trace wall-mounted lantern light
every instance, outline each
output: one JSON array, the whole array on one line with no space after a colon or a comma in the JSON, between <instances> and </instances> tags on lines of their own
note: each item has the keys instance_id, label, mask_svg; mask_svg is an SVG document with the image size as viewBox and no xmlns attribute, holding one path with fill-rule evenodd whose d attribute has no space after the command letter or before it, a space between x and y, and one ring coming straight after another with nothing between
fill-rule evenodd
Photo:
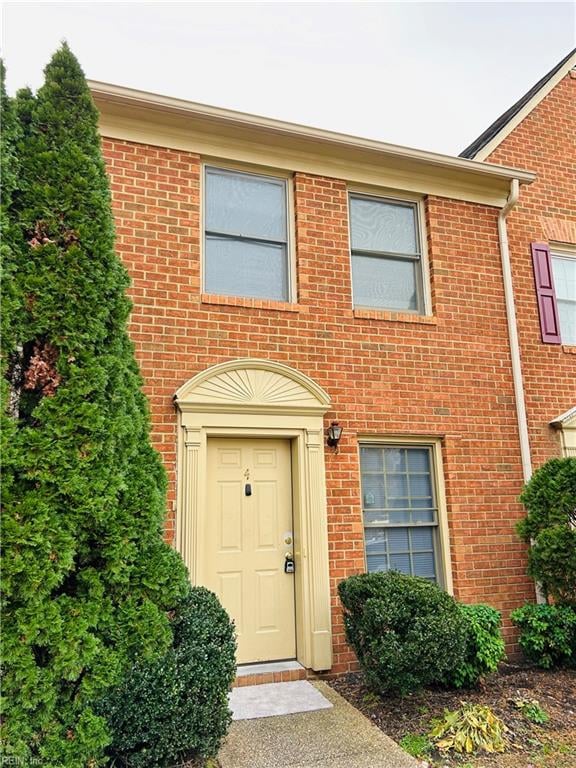
<instances>
[{"instance_id":1,"label":"wall-mounted lantern light","mask_svg":"<svg viewBox=\"0 0 576 768\"><path fill-rule=\"evenodd\" d=\"M338 452L338 446L342 435L343 429L337 421L333 421L327 431L327 445L335 449L335 452Z\"/></svg>"}]
</instances>

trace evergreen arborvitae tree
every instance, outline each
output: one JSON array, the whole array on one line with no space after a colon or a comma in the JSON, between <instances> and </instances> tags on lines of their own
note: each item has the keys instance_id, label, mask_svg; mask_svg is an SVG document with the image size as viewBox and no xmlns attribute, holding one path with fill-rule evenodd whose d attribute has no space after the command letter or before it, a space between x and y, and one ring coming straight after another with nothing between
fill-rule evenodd
<instances>
[{"instance_id":1,"label":"evergreen arborvitae tree","mask_svg":"<svg viewBox=\"0 0 576 768\"><path fill-rule=\"evenodd\" d=\"M545 595L558 604L564 604L576 609L576 457L551 458L536 470L524 488L520 498L527 511L527 517L518 523L517 529L522 539L531 545L528 554L528 573L539 582Z\"/></svg>"},{"instance_id":2,"label":"evergreen arborvitae tree","mask_svg":"<svg viewBox=\"0 0 576 768\"><path fill-rule=\"evenodd\" d=\"M14 318L20 309L13 277L19 244L17 236L18 229L13 226L9 214L13 194L16 186L17 166L15 151L18 134L18 126L13 103L7 96L5 89L5 71L3 63L0 59L0 107L1 111L0 140L0 177L2 184L0 203L0 257L2 296L2 308L0 328L0 342L2 353L2 359L0 375L0 383L2 403L7 405L10 392L8 383L4 377L8 352L15 347L15 340L11 333ZM14 426L13 422L7 418L7 412L3 407L0 413L1 445L3 463L7 461L11 445ZM8 478L4 478L4 483L8 482Z\"/></svg>"},{"instance_id":3,"label":"evergreen arborvitae tree","mask_svg":"<svg viewBox=\"0 0 576 768\"><path fill-rule=\"evenodd\" d=\"M0 59L0 106L1 114L0 147L0 178L2 182L0 205L0 248L2 275L2 310L0 330L0 343L2 347L3 373L7 356L5 353L14 346L14 338L12 334L12 320L19 311L19 303L16 284L13 278L18 253L22 247L22 240L18 227L14 225L9 214L14 193L17 185L18 165L16 157L16 146L20 133L14 102L7 97L5 86L5 69L3 63Z\"/></svg>"},{"instance_id":4,"label":"evergreen arborvitae tree","mask_svg":"<svg viewBox=\"0 0 576 768\"><path fill-rule=\"evenodd\" d=\"M134 659L151 658L165 652L173 640L168 613L188 589L187 573L179 556L161 538L165 508L165 477L161 463L150 442L147 407L126 326L130 305L126 297L127 274L116 255L108 183L100 147L96 110L79 64L65 43L45 69L45 83L35 96L23 92L13 104L2 95L7 164L4 220L14 231L8 239L5 270L13 282L4 322L3 417L10 440L4 455L3 514L3 752L29 765L36 757L43 765L70 768L101 765L109 736L104 718L96 714L91 704L122 677ZM18 168L10 147L17 145Z\"/></svg>"}]
</instances>

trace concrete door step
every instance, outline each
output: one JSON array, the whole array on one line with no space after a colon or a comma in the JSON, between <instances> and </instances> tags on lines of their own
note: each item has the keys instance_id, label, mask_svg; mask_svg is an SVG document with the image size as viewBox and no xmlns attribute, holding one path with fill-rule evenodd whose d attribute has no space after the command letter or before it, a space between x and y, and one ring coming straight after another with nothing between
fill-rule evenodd
<instances>
[{"instance_id":1,"label":"concrete door step","mask_svg":"<svg viewBox=\"0 0 576 768\"><path fill-rule=\"evenodd\" d=\"M244 720L293 714L330 708L333 706L318 690L305 680L291 682L262 684L257 686L234 688L229 696L229 701L233 720Z\"/></svg>"}]
</instances>

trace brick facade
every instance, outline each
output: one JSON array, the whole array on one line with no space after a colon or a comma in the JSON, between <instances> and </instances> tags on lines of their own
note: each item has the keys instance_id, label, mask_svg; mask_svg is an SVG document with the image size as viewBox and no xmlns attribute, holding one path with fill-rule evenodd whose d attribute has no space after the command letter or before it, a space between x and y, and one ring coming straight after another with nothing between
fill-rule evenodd
<instances>
[{"instance_id":1,"label":"brick facade","mask_svg":"<svg viewBox=\"0 0 576 768\"><path fill-rule=\"evenodd\" d=\"M433 315L424 317L352 309L346 182L297 172L293 179L298 303L290 304L200 294L200 155L113 139L104 139L117 227L117 248L132 277L132 334L151 406L154 442L164 458L170 480L167 538L173 540L176 469L177 422L172 399L176 390L192 376L214 364L235 358L256 357L282 362L309 376L329 393L334 407L325 420L338 419L345 430L339 454L326 450L330 574L334 641L334 673L348 670L355 660L345 643L336 586L343 577L365 570L357 435L437 436L441 439L455 596L467 602L487 602L504 612L506 636L512 649L514 635L509 620L510 610L534 598L534 585L525 574L525 551L513 528L523 511L517 501L522 479L499 251L496 208L430 196L425 204ZM533 431L542 433L535 445L535 459L554 453L554 439L541 426L570 405L574 385L569 374L576 358L556 348L538 351L562 366L562 388L540 400L547 371L525 364L530 393L529 414ZM533 232L515 215L512 236L522 346L525 352L537 345L538 329L531 278L522 261L524 243L542 236L538 223L538 200L523 188L522 218L533 209ZM531 165L514 156L515 165Z\"/></svg>"},{"instance_id":2,"label":"brick facade","mask_svg":"<svg viewBox=\"0 0 576 768\"><path fill-rule=\"evenodd\" d=\"M542 344L530 250L530 242L559 242L569 244L576 250L576 72L570 71L555 87L502 142L486 160L491 163L526 168L537 173L537 181L522 190L519 205L509 217L509 236L526 401L533 464L535 468L551 457L560 454L559 435L548 425L551 420L576 405L576 346Z\"/></svg>"}]
</instances>

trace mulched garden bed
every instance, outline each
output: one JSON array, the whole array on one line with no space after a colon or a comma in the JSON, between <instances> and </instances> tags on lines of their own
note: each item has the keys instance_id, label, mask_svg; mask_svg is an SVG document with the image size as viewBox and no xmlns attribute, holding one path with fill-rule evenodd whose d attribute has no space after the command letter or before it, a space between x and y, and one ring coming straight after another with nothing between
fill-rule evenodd
<instances>
[{"instance_id":1,"label":"mulched garden bed","mask_svg":"<svg viewBox=\"0 0 576 768\"><path fill-rule=\"evenodd\" d=\"M332 687L395 741L399 742L408 734L426 734L430 727L430 719L442 716L445 709L455 710L464 702L487 705L503 720L509 729L508 738L509 744L505 753L493 755L457 756L432 752L426 759L430 766L454 766L472 768L576 768L576 670L550 671L503 664L499 673L491 677L477 690L453 691L429 689L401 698L379 698L365 687L361 673L351 673L329 682ZM512 701L521 697L538 701L550 718L544 725L536 725L527 720Z\"/></svg>"}]
</instances>

